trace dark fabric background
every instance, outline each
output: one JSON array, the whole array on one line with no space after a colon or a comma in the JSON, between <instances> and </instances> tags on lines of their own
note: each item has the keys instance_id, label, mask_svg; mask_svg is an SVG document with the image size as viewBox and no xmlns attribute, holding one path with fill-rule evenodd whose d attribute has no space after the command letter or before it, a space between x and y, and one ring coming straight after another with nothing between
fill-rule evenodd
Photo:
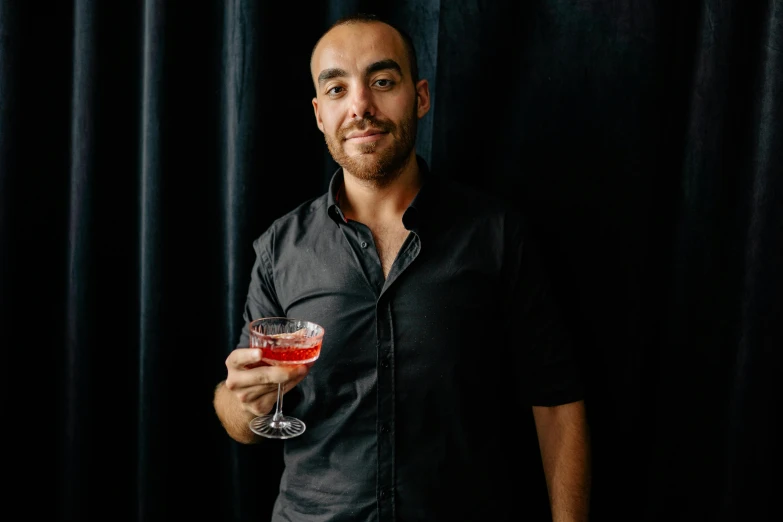
<instances>
[{"instance_id":1,"label":"dark fabric background","mask_svg":"<svg viewBox=\"0 0 783 522\"><path fill-rule=\"evenodd\" d=\"M226 437L212 410L213 387L225 376L224 360L242 328L241 310L252 261L251 242L279 215L325 190L334 165L313 120L308 62L312 44L331 21L356 9L379 12L408 27L418 45L421 74L432 82L433 110L421 121L418 149L439 175L459 179L507 198L528 216L545 257L587 374L588 410L594 445L593 521L772 521L779 510L783 249L783 0L603 0L331 2L129 2L0 0L0 335L5 375L6 480L12 483L7 507L21 506L27 518L48 513L48 520L268 520L281 465L279 444L243 448ZM546 519L541 470L532 464L506 480L518 480L520 521ZM520 443L533 443L528 413L509 410L508 429L520 429Z\"/></svg>"}]
</instances>

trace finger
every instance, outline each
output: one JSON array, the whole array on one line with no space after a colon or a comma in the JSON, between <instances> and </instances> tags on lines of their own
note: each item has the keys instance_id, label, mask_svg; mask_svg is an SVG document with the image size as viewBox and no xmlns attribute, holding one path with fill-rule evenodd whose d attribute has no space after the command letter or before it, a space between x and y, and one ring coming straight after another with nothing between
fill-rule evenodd
<instances>
[{"instance_id":1,"label":"finger","mask_svg":"<svg viewBox=\"0 0 783 522\"><path fill-rule=\"evenodd\" d=\"M228 369L242 369L250 365L257 365L257 363L261 362L261 350L258 348L237 348L230 353L225 363Z\"/></svg>"},{"instance_id":2,"label":"finger","mask_svg":"<svg viewBox=\"0 0 783 522\"><path fill-rule=\"evenodd\" d=\"M275 404L274 401L270 402L264 399L264 400L259 401L245 406L245 410L251 413L256 416L263 416L269 414L272 410Z\"/></svg>"},{"instance_id":3,"label":"finger","mask_svg":"<svg viewBox=\"0 0 783 522\"><path fill-rule=\"evenodd\" d=\"M307 371L294 378L295 379L290 380L283 384L283 389L282 391L284 395L286 393L295 387L304 380L307 375Z\"/></svg>"},{"instance_id":4,"label":"finger","mask_svg":"<svg viewBox=\"0 0 783 522\"><path fill-rule=\"evenodd\" d=\"M274 383L268 383L266 384L250 386L240 391L241 395L240 398L241 402L248 403L254 402L266 395L273 395L275 400L278 388L278 384ZM284 382L280 383L282 386L282 393L285 394L297 385L306 377L307 373L299 374Z\"/></svg>"},{"instance_id":5,"label":"finger","mask_svg":"<svg viewBox=\"0 0 783 522\"><path fill-rule=\"evenodd\" d=\"M276 403L277 397L278 385L270 385L261 385L248 388L240 394L240 399L245 409L257 415L263 415L269 413ZM281 391L284 396L287 393L300 383L306 376L306 372L293 379L281 384Z\"/></svg>"},{"instance_id":6,"label":"finger","mask_svg":"<svg viewBox=\"0 0 783 522\"><path fill-rule=\"evenodd\" d=\"M284 384L290 381L295 380L299 381L307 375L310 369L303 365L291 366L269 366L262 368L258 368L250 371L257 373L258 384Z\"/></svg>"},{"instance_id":7,"label":"finger","mask_svg":"<svg viewBox=\"0 0 783 522\"><path fill-rule=\"evenodd\" d=\"M265 366L247 370L229 369L226 385L231 391L240 391L246 388L259 386L266 387L276 387L278 383L285 383L292 380L303 378L309 370L305 365L299 366Z\"/></svg>"}]
</instances>

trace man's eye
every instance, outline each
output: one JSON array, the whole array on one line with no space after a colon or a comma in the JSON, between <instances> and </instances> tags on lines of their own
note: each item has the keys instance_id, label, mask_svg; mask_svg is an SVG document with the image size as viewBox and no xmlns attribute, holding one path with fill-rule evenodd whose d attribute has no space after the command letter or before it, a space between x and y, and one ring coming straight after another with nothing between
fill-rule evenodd
<instances>
[{"instance_id":1,"label":"man's eye","mask_svg":"<svg viewBox=\"0 0 783 522\"><path fill-rule=\"evenodd\" d=\"M343 89L343 87L339 86L335 86L328 90L327 93L329 95L335 95L340 93Z\"/></svg>"},{"instance_id":2,"label":"man's eye","mask_svg":"<svg viewBox=\"0 0 783 522\"><path fill-rule=\"evenodd\" d=\"M389 87L393 85L393 80L387 79L380 79L375 82L379 87Z\"/></svg>"}]
</instances>

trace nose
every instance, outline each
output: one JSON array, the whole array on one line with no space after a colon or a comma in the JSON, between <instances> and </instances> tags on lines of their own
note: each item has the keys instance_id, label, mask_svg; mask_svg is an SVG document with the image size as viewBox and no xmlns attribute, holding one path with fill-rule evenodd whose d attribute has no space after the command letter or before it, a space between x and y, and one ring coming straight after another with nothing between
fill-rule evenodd
<instances>
[{"instance_id":1,"label":"nose","mask_svg":"<svg viewBox=\"0 0 783 522\"><path fill-rule=\"evenodd\" d=\"M357 85L353 90L350 109L351 111L351 119L361 120L370 117L374 117L376 112L372 90L368 87L363 85Z\"/></svg>"}]
</instances>

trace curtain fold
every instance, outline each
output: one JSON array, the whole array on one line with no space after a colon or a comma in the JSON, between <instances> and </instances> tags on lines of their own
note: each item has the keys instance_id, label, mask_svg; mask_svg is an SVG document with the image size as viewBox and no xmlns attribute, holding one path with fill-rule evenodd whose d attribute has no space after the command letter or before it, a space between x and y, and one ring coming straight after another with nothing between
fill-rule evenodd
<instances>
[{"instance_id":1,"label":"curtain fold","mask_svg":"<svg viewBox=\"0 0 783 522\"><path fill-rule=\"evenodd\" d=\"M153 519L165 496L164 485L166 466L166 454L160 446L166 432L161 429L162 417L170 413L163 410L158 399L161 382L166 380L163 357L170 347L164 333L164 275L163 266L166 249L163 239L168 217L164 205L166 187L164 183L166 172L162 157L165 153L165 126L166 109L163 90L166 84L166 23L165 2L157 0L144 0L141 14L140 63L140 96L137 103L140 111L138 195L138 305L138 411L136 424L138 453L137 484L137 507L139 520Z\"/></svg>"},{"instance_id":2,"label":"curtain fold","mask_svg":"<svg viewBox=\"0 0 783 522\"><path fill-rule=\"evenodd\" d=\"M755 13L750 49L751 87L748 99L749 143L745 169L747 173L747 187L744 192L746 212L746 232L742 257L743 269L740 294L739 331L736 350L732 357L730 398L727 410L728 426L723 437L726 459L722 490L722 508L729 517L740 518L750 517L763 518L769 508L763 504L745 503L744 499L772 497L777 493L768 481L757 484L754 478L775 463L783 462L783 454L775 441L781 437L780 424L770 412L769 405L780 408L781 388L778 380L783 342L780 312L783 308L783 277L780 269L783 259L783 130L783 99L783 3L775 2L760 6Z\"/></svg>"},{"instance_id":3,"label":"curtain fold","mask_svg":"<svg viewBox=\"0 0 783 522\"><path fill-rule=\"evenodd\" d=\"M95 87L91 80L95 74L95 52L94 1L82 0L74 3L72 59L73 67L72 78L70 179L67 264L65 279L67 283L67 299L64 312L67 318L66 344L67 356L65 370L67 404L65 421L67 463L64 476L84 476L89 474L81 455L89 452L91 434L88 427L94 421L95 409L88 406L92 401L89 377L92 367L92 359L87 349L92 343L92 331L88 320L91 290L94 282L88 275L93 261L91 254L94 180L94 135ZM82 498L78 493L76 481L65 481L65 509L71 512L79 512Z\"/></svg>"}]
</instances>

